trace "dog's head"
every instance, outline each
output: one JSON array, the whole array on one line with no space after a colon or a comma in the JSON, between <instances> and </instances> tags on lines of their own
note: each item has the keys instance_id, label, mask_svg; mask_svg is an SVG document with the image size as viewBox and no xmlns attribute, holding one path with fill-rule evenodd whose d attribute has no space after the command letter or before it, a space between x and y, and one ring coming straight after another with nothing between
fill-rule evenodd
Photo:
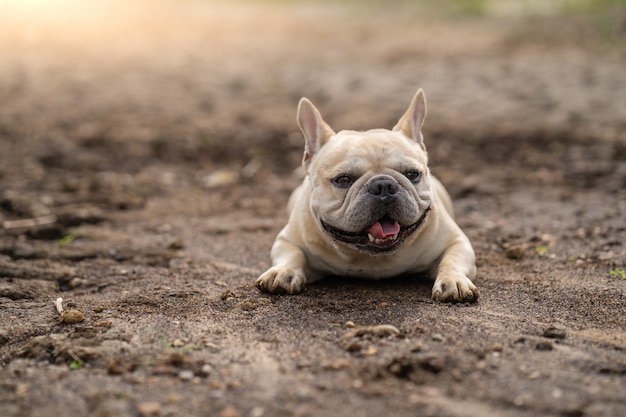
<instances>
[{"instance_id":1,"label":"dog's head","mask_svg":"<svg viewBox=\"0 0 626 417\"><path fill-rule=\"evenodd\" d=\"M319 112L311 102L304 98L300 102L298 110L298 123L305 138L305 149L303 163L311 186L310 209L323 233L341 246L371 253L389 252L398 248L418 230L429 212L433 196L425 149L421 129L426 113L425 93L420 89L413 99L408 109L392 130L378 129L361 132L353 131L341 131L336 134L322 118Z\"/></svg>"}]
</instances>

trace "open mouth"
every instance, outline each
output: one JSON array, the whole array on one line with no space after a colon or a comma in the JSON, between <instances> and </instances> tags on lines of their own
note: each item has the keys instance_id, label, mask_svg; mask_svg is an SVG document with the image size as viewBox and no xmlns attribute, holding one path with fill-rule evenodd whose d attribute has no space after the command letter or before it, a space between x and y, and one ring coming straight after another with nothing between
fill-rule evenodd
<instances>
[{"instance_id":1,"label":"open mouth","mask_svg":"<svg viewBox=\"0 0 626 417\"><path fill-rule=\"evenodd\" d=\"M372 252L383 252L392 250L398 246L405 238L417 230L425 220L430 208L429 206L416 222L408 226L402 226L395 220L387 216L383 217L361 232L347 232L329 225L322 221L321 224L328 233L336 239L345 243L351 244L356 246L360 249Z\"/></svg>"}]
</instances>

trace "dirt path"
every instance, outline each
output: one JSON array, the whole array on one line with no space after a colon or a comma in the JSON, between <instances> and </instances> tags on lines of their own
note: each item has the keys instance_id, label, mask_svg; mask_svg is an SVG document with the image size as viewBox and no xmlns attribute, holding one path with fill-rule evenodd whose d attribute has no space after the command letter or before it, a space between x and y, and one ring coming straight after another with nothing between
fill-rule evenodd
<instances>
[{"instance_id":1,"label":"dirt path","mask_svg":"<svg viewBox=\"0 0 626 417\"><path fill-rule=\"evenodd\" d=\"M153 4L148 14L140 1L129 7L111 1L67 9L56 19L0 4L0 195L0 414L4 416L123 416L214 415L223 417L300 416L616 416L626 414L626 246L626 94L623 50L607 46L521 41L509 20L430 21L410 9L371 14L344 7L239 5L192 1L175 7L168 2ZM290 192L297 184L302 141L295 124L295 106L300 96L309 96L336 129L391 126L420 85L430 101L425 134L433 169L453 195L459 220L478 252L480 301L473 305L447 305L430 301L431 283L411 277L376 283L335 278L310 285L301 296L266 296L251 286L257 275L269 266L269 247L287 218L283 210ZM53 301L62 296L64 308L82 311L86 320L75 324L61 323Z\"/></svg>"}]
</instances>

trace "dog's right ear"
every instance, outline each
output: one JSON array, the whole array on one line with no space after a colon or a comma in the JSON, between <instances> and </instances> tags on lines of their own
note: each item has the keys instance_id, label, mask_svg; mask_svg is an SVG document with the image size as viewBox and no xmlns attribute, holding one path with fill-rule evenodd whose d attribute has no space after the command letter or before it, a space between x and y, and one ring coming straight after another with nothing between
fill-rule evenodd
<instances>
[{"instance_id":1,"label":"dog's right ear","mask_svg":"<svg viewBox=\"0 0 626 417\"><path fill-rule=\"evenodd\" d=\"M313 157L326 142L329 138L335 134L331 127L324 121L316 107L306 98L302 98L299 104L297 114L297 122L305 138L305 148L303 160L303 165L306 170Z\"/></svg>"}]
</instances>

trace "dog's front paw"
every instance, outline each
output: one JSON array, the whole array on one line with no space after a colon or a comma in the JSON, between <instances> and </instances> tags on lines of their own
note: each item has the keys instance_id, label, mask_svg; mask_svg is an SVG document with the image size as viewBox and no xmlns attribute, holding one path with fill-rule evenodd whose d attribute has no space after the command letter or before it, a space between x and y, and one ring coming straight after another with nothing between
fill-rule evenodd
<instances>
[{"instance_id":1,"label":"dog's front paw","mask_svg":"<svg viewBox=\"0 0 626 417\"><path fill-rule=\"evenodd\" d=\"M304 274L298 271L283 267L272 267L258 278L256 282L256 287L263 292L272 293L278 293L297 294L303 291L304 285L306 281Z\"/></svg>"},{"instance_id":2,"label":"dog's front paw","mask_svg":"<svg viewBox=\"0 0 626 417\"><path fill-rule=\"evenodd\" d=\"M479 293L476 287L469 278L463 275L458 275L454 276L438 276L433 286L432 295L433 300L443 302L474 302L478 299Z\"/></svg>"}]
</instances>

